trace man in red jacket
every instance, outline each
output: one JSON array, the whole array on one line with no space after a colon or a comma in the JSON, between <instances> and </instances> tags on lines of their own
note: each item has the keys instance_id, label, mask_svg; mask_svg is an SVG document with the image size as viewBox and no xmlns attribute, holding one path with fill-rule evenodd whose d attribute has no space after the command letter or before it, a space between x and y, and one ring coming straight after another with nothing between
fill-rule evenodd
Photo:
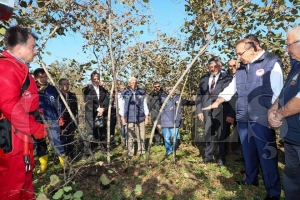
<instances>
[{"instance_id":1,"label":"man in red jacket","mask_svg":"<svg viewBox=\"0 0 300 200\"><path fill-rule=\"evenodd\" d=\"M35 121L35 117L31 114L38 109L39 101L38 93L36 83L29 73L29 69L27 64L31 62L37 53L35 40L36 36L28 29L17 26L13 26L7 30L4 37L4 42L6 49L0 58L0 110L1 112L0 127L0 200L15 200L34 199L34 191L32 183L32 174L34 166L33 147L33 141L32 137L39 139L46 137L46 130L47 126Z\"/></svg>"}]
</instances>

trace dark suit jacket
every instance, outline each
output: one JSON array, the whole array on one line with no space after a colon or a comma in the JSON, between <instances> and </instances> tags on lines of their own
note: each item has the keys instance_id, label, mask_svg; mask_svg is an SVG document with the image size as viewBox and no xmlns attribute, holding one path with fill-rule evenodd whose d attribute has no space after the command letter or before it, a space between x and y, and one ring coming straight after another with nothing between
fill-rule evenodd
<instances>
[{"instance_id":1,"label":"dark suit jacket","mask_svg":"<svg viewBox=\"0 0 300 200\"><path fill-rule=\"evenodd\" d=\"M104 113L104 116L107 116L107 111L108 105L109 107L108 91L102 87L100 85L99 88L100 93L99 101L97 95L97 94L92 84L89 84L89 85L85 87L82 89L85 106L85 113L86 119L90 120L94 120L97 115L97 109L100 105L101 108L105 108L106 110Z\"/></svg>"},{"instance_id":2,"label":"dark suit jacket","mask_svg":"<svg viewBox=\"0 0 300 200\"><path fill-rule=\"evenodd\" d=\"M226 115L234 118L235 116L234 117L235 114L233 109L228 102L225 102L220 105L217 109L202 111L202 108L209 106L218 98L219 93L220 93L228 86L232 79L233 78L224 72L221 72L218 79L214 90L212 94L209 93L209 80L210 74L207 74L202 77L201 77L199 85L199 90L198 90L196 103L197 109L197 114L202 113L204 113L204 117L210 116L214 118L221 113L223 113Z\"/></svg>"}]
</instances>

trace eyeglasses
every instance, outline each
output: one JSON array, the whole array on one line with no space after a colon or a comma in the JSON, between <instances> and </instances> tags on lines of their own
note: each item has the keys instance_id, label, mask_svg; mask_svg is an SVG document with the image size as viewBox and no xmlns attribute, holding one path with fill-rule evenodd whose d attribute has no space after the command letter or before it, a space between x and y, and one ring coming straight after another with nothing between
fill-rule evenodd
<instances>
[{"instance_id":1,"label":"eyeglasses","mask_svg":"<svg viewBox=\"0 0 300 200\"><path fill-rule=\"evenodd\" d=\"M249 50L248 48L247 50L246 50L242 52L237 53L237 56L242 56L245 52Z\"/></svg>"},{"instance_id":2,"label":"eyeglasses","mask_svg":"<svg viewBox=\"0 0 300 200\"><path fill-rule=\"evenodd\" d=\"M288 48L292 45L296 43L300 42L300 40L296 40L298 41L295 41L286 45L287 49Z\"/></svg>"}]
</instances>

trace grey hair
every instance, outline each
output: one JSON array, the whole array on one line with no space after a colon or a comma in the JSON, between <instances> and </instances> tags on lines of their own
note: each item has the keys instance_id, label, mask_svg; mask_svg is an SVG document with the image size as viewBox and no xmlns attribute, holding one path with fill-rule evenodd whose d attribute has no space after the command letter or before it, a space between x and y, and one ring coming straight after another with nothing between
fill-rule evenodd
<instances>
[{"instance_id":1,"label":"grey hair","mask_svg":"<svg viewBox=\"0 0 300 200\"><path fill-rule=\"evenodd\" d=\"M172 86L169 86L165 87L166 92L168 92L168 91L173 89L173 87Z\"/></svg>"},{"instance_id":2,"label":"grey hair","mask_svg":"<svg viewBox=\"0 0 300 200\"><path fill-rule=\"evenodd\" d=\"M294 35L296 40L300 40L300 25L297 25L295 26L289 30L287 32L287 36L290 36L288 35L293 34Z\"/></svg>"},{"instance_id":3,"label":"grey hair","mask_svg":"<svg viewBox=\"0 0 300 200\"><path fill-rule=\"evenodd\" d=\"M136 80L138 79L134 77L130 77L128 80L128 82L130 82L134 80L138 81Z\"/></svg>"}]
</instances>

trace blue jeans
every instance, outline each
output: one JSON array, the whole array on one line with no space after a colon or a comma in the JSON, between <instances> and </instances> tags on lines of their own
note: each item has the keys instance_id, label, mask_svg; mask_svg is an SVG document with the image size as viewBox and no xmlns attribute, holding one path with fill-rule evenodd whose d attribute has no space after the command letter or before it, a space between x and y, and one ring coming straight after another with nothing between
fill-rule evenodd
<instances>
[{"instance_id":1,"label":"blue jeans","mask_svg":"<svg viewBox=\"0 0 300 200\"><path fill-rule=\"evenodd\" d=\"M64 154L65 152L64 147L62 145L60 138L60 128L58 122L59 121L52 121L48 124L50 124L50 127L51 137L53 141L54 147L55 149L54 150L55 154L58 154L59 151L60 154Z\"/></svg>"},{"instance_id":2,"label":"blue jeans","mask_svg":"<svg viewBox=\"0 0 300 200\"><path fill-rule=\"evenodd\" d=\"M300 150L300 146L296 146L285 142L284 144L285 152L285 166L283 172L283 187L285 195L285 199L287 200L291 200L300 199Z\"/></svg>"},{"instance_id":3,"label":"blue jeans","mask_svg":"<svg viewBox=\"0 0 300 200\"><path fill-rule=\"evenodd\" d=\"M176 135L175 146L173 146L174 140L174 128L162 128L162 131L164 139L164 143L166 150L167 155L171 154L173 151L174 148L175 152L178 147L178 141L179 129L177 128L175 128Z\"/></svg>"}]
</instances>

